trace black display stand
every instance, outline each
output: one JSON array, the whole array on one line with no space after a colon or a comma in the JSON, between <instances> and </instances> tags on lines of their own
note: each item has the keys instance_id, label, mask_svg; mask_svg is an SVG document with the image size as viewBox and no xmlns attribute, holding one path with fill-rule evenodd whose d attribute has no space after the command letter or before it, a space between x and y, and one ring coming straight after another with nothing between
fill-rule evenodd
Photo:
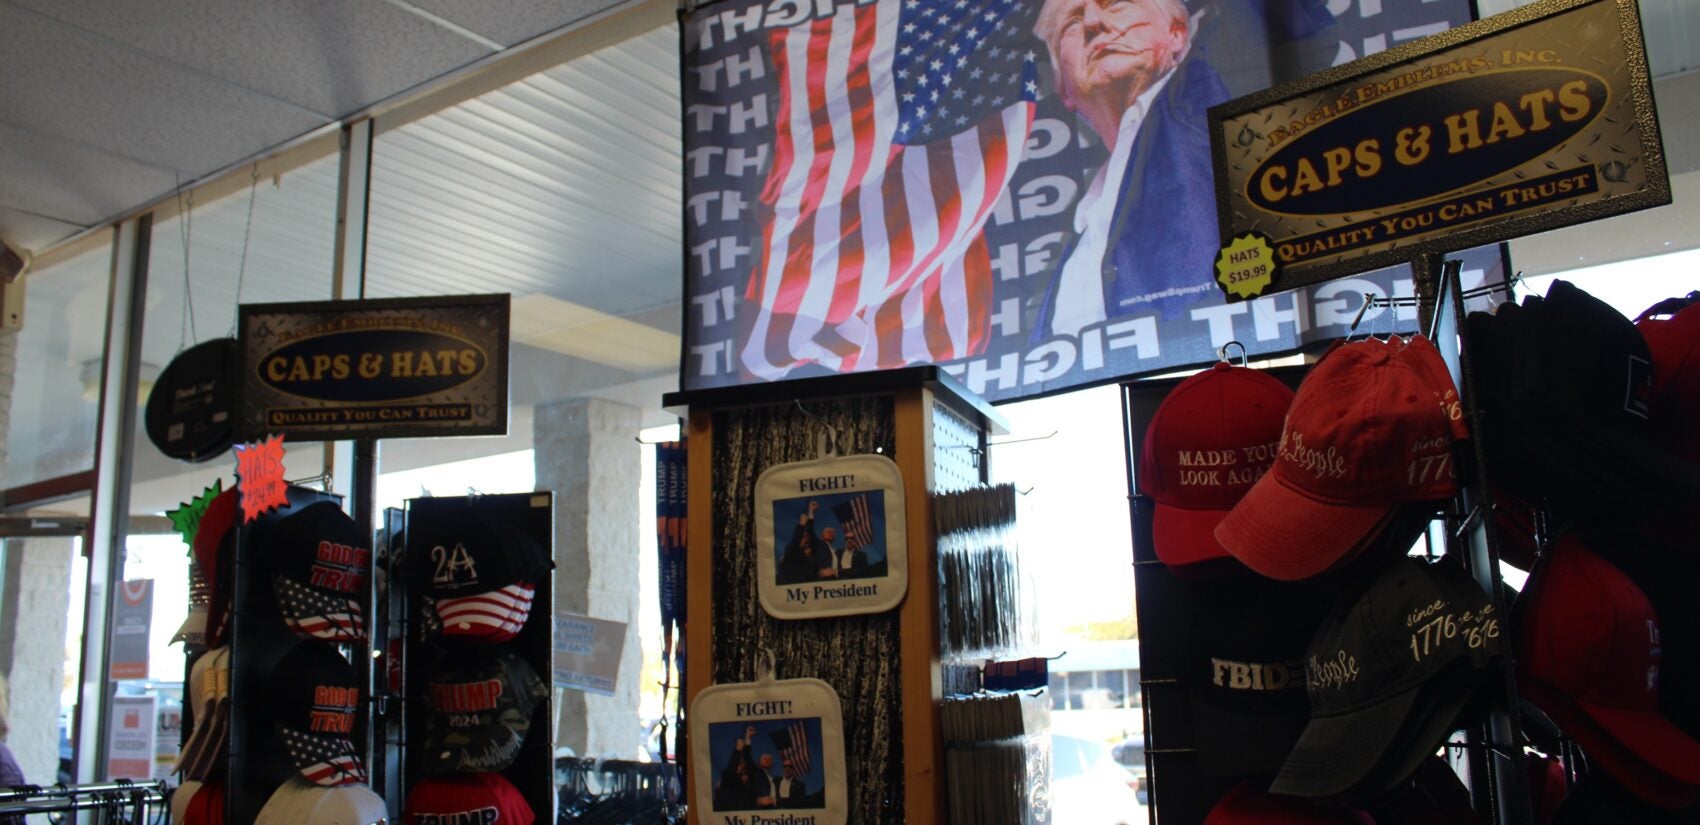
<instances>
[{"instance_id":1,"label":"black display stand","mask_svg":"<svg viewBox=\"0 0 1700 825\"><path fill-rule=\"evenodd\" d=\"M1190 705L1185 683L1188 639L1184 631L1197 611L1198 589L1210 584L1179 580L1156 556L1152 538L1153 500L1137 493L1133 475L1140 462L1146 428L1164 399L1185 378L1167 378L1125 383L1122 392L1126 433L1137 623L1143 630L1139 637L1140 685L1145 733L1145 749L1151 817L1154 823L1201 823L1214 804L1236 781L1210 776L1197 765ZM1266 372L1294 389L1301 382L1309 367L1281 367Z\"/></svg>"},{"instance_id":2,"label":"black display stand","mask_svg":"<svg viewBox=\"0 0 1700 825\"><path fill-rule=\"evenodd\" d=\"M419 565L430 565L430 538L475 511L493 520L509 523L525 531L554 557L553 493L546 492L408 499L402 530L405 551L399 559L399 574L391 579L393 634L401 640L394 654L400 658L388 671L391 678L399 674L401 683L389 685L399 703L398 724L385 731L389 752L402 768L389 800L393 812L399 811L411 789L426 777L421 765L420 745L425 741L428 706L424 693L433 667L445 656L453 656L458 645L422 639L420 618L426 593L413 585L430 578L418 576ZM554 823L556 806L553 763L554 703L552 690L535 712L515 763L502 773L524 797L540 823ZM531 612L517 637L499 645L522 656L545 684L551 683L554 622L553 570L537 581Z\"/></svg>"},{"instance_id":3,"label":"black display stand","mask_svg":"<svg viewBox=\"0 0 1700 825\"><path fill-rule=\"evenodd\" d=\"M267 567L261 555L267 549L253 538L256 530L262 531L308 505L329 500L341 507L341 497L294 485L287 489L288 504L239 526L235 545L228 639L231 652L231 701L226 821L231 825L250 825L275 790L296 771L272 726L272 717L264 706L262 686L271 675L272 666L301 639L286 629L266 574ZM337 646L358 670L371 661L369 642ZM357 748L364 748L371 713L365 711L357 721L353 738ZM371 600L363 599L362 609L368 617L373 614ZM360 752L363 763L371 754Z\"/></svg>"}]
</instances>

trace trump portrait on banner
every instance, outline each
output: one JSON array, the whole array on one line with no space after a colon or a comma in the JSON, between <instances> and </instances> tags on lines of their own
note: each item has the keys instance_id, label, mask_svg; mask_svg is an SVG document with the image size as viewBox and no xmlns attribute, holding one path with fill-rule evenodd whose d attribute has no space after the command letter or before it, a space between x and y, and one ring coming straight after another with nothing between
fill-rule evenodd
<instances>
[{"instance_id":1,"label":"trump portrait on banner","mask_svg":"<svg viewBox=\"0 0 1700 825\"><path fill-rule=\"evenodd\" d=\"M1109 155L1075 205L1072 239L1056 265L1031 328L1032 339L1074 334L1110 318L1150 311L1169 317L1213 291L1212 262L1219 243L1206 109L1230 98L1223 81L1192 45L1195 25L1184 0L1045 0L1033 30L1047 45L1060 99L1103 143Z\"/></svg>"}]
</instances>

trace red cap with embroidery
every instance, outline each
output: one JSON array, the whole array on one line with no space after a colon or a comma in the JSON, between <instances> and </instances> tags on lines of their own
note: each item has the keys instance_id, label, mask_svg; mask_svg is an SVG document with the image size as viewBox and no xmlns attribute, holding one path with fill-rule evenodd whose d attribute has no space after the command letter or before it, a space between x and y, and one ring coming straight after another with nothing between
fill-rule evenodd
<instances>
[{"instance_id":1,"label":"red cap with embroidery","mask_svg":"<svg viewBox=\"0 0 1700 825\"><path fill-rule=\"evenodd\" d=\"M1649 801L1674 809L1693 801L1700 786L1700 744L1658 712L1658 691L1661 650L1658 619L1649 600L1629 577L1588 549L1573 535L1556 542L1545 565L1530 583L1516 636L1520 690L1584 748L1590 757L1626 787Z\"/></svg>"},{"instance_id":2,"label":"red cap with embroidery","mask_svg":"<svg viewBox=\"0 0 1700 825\"><path fill-rule=\"evenodd\" d=\"M1468 437L1449 377L1436 349L1419 336L1401 347L1373 340L1337 346L1313 368L1300 387L1288 412L1272 469L1261 478L1223 520L1214 533L1223 547L1257 573L1283 580L1304 579L1329 570L1366 545L1366 539L1386 524L1386 517L1398 504L1448 498L1457 492L1454 444Z\"/></svg>"},{"instance_id":3,"label":"red cap with embroidery","mask_svg":"<svg viewBox=\"0 0 1700 825\"><path fill-rule=\"evenodd\" d=\"M1273 463L1285 413L1293 398L1293 391L1279 381L1258 370L1220 363L1181 382L1166 396L1149 423L1135 480L1140 491L1155 501L1153 539L1157 556L1171 568L1230 557L1214 537L1215 527Z\"/></svg>"},{"instance_id":4,"label":"red cap with embroidery","mask_svg":"<svg viewBox=\"0 0 1700 825\"><path fill-rule=\"evenodd\" d=\"M438 776L421 781L407 797L404 819L406 825L428 825L447 822L490 823L494 825L532 825L535 815L520 792L499 772L479 772Z\"/></svg>"}]
</instances>

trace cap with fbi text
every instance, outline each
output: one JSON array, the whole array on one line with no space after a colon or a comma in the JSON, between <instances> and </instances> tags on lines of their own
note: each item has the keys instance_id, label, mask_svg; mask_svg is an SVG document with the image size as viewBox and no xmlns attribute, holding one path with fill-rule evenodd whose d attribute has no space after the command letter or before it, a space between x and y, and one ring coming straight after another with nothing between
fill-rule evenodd
<instances>
[{"instance_id":1,"label":"cap with fbi text","mask_svg":"<svg viewBox=\"0 0 1700 825\"><path fill-rule=\"evenodd\" d=\"M1294 391L1262 371L1219 363L1184 380L1165 397L1147 427L1136 480L1139 491L1154 500L1153 540L1157 557L1173 568L1231 558L1214 537L1216 525L1274 462L1284 418Z\"/></svg>"},{"instance_id":2,"label":"cap with fbi text","mask_svg":"<svg viewBox=\"0 0 1700 825\"><path fill-rule=\"evenodd\" d=\"M1308 585L1275 581L1243 572L1238 575L1218 578L1198 589L1200 597L1190 628L1185 681L1190 700L1198 764L1206 773L1224 777L1273 776L1310 718L1305 686L1305 658L1310 644L1329 609L1329 600Z\"/></svg>"},{"instance_id":3,"label":"cap with fbi text","mask_svg":"<svg viewBox=\"0 0 1700 825\"><path fill-rule=\"evenodd\" d=\"M1493 661L1504 654L1506 634L1488 596L1455 561L1447 558L1434 562L1403 556L1381 573L1355 601L1338 608L1322 626L1305 656L1306 686L1312 717L1284 762L1270 791L1300 797L1362 799L1372 798L1406 781L1452 730L1482 675Z\"/></svg>"},{"instance_id":4,"label":"cap with fbi text","mask_svg":"<svg viewBox=\"0 0 1700 825\"><path fill-rule=\"evenodd\" d=\"M479 772L444 775L428 778L418 783L408 795L404 811L404 825L532 825L535 815L521 793L501 773Z\"/></svg>"},{"instance_id":5,"label":"cap with fbi text","mask_svg":"<svg viewBox=\"0 0 1700 825\"><path fill-rule=\"evenodd\" d=\"M506 649L474 645L456 653L430 678L426 686L429 711L423 761L427 774L505 770L517 756L536 710L547 701L548 689L525 659Z\"/></svg>"}]
</instances>

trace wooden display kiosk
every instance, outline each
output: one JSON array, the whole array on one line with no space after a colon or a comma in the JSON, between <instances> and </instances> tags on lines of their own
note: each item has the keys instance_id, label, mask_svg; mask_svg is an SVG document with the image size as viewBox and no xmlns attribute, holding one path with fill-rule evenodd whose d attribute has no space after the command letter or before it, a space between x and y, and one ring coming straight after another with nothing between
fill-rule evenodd
<instances>
[{"instance_id":1,"label":"wooden display kiosk","mask_svg":"<svg viewBox=\"0 0 1700 825\"><path fill-rule=\"evenodd\" d=\"M815 677L830 683L842 699L850 821L865 824L944 821L938 577L930 493L985 484L988 437L1008 430L992 408L935 366L668 394L662 401L686 420L689 503L685 688L687 705L708 685L755 680L760 649L774 652L779 678ZM894 460L902 473L907 521L908 595L897 609L879 614L787 621L768 616L757 603L753 490L758 475L772 465L815 458L817 437L829 428L836 434L839 454L880 453ZM687 799L696 799L694 780L688 778ZM689 822L703 822L693 809Z\"/></svg>"}]
</instances>

